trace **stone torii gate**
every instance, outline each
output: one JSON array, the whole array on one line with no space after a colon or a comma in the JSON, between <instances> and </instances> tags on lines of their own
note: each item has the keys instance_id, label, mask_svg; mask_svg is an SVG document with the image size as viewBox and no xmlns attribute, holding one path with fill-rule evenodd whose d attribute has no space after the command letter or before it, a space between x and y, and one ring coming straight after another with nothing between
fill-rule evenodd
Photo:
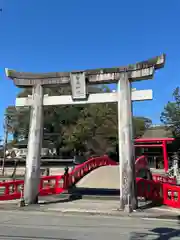
<instances>
[{"instance_id":1,"label":"stone torii gate","mask_svg":"<svg viewBox=\"0 0 180 240\"><path fill-rule=\"evenodd\" d=\"M152 100L152 90L143 90L137 91L131 90L131 82L153 78L155 70L164 67L165 61L165 55L163 55L141 62L123 67L107 68L68 72L58 72L38 74L19 72L13 70L5 69L6 72L6 76L13 80L15 85L20 88L32 87L32 95L25 98L16 98L16 107L31 106L30 125L28 143L28 152L26 162L26 171L24 193L25 204L33 204L38 202L38 188L40 177L40 168L43 127L43 105L61 105L84 104L97 103L118 102L118 121L119 153L120 165L119 163L120 175L120 208L129 212L137 208L137 201L135 187L135 168L134 149L132 127L132 107L131 101ZM117 83L117 92L113 93L106 93L88 94L87 89L87 84L94 84L113 83ZM64 96L48 96L43 94L43 87L54 87L63 86L67 84L71 84L72 91L72 95Z\"/></svg>"}]
</instances>

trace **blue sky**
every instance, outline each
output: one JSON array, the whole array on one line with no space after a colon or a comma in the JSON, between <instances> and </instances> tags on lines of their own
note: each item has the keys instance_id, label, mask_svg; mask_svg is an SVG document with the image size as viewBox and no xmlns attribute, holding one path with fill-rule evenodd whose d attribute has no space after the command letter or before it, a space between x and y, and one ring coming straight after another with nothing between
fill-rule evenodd
<instances>
[{"instance_id":1,"label":"blue sky","mask_svg":"<svg viewBox=\"0 0 180 240\"><path fill-rule=\"evenodd\" d=\"M140 89L153 89L154 93L154 97L153 101L145 102L139 102L134 105L134 115L142 115L151 118L155 124L159 123L159 117L162 110L167 101L172 99L172 91L179 84L180 76L180 17L180 0L169 1L155 0L148 1L140 0L136 1L132 0L127 1L115 0L108 1L104 0L51 0L33 0L29 1L19 0L0 0L0 6L3 10L0 14L0 31L1 29L0 45L0 136L2 132L3 113L6 107L15 103L15 98L18 91L11 81L5 78L4 69L6 67L21 71L43 72L93 68L117 66L144 60L162 53L167 53L167 60L165 68L156 73L154 80L139 82L134 85Z\"/></svg>"}]
</instances>

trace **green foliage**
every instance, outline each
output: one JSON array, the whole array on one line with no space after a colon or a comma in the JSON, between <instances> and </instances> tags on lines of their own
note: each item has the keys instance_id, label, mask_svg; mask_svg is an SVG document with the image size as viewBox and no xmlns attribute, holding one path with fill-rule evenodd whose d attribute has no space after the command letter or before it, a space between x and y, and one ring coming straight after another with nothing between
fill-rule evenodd
<instances>
[{"instance_id":1,"label":"green foliage","mask_svg":"<svg viewBox=\"0 0 180 240\"><path fill-rule=\"evenodd\" d=\"M133 118L133 123L134 133L134 137L137 138L142 136L146 129L150 127L152 123L153 122L149 119L144 117L135 117L137 118Z\"/></svg>"},{"instance_id":2,"label":"green foliage","mask_svg":"<svg viewBox=\"0 0 180 240\"><path fill-rule=\"evenodd\" d=\"M90 148L95 149L95 152L104 152L105 148L112 144L111 142L113 139L116 143L117 137L117 115L114 107L113 104L92 104L94 105L89 105L81 110L80 113L79 118L75 125L72 125L71 128L70 133L67 135L66 133L66 142L75 146L78 144L83 145L84 149Z\"/></svg>"},{"instance_id":3,"label":"green foliage","mask_svg":"<svg viewBox=\"0 0 180 240\"><path fill-rule=\"evenodd\" d=\"M164 110L161 114L161 118L160 118L163 123L164 123L167 128L167 129L171 130L174 137L180 137L180 88L178 87L174 90L173 95L174 101L170 102L170 101L165 105Z\"/></svg>"},{"instance_id":4,"label":"green foliage","mask_svg":"<svg viewBox=\"0 0 180 240\"><path fill-rule=\"evenodd\" d=\"M110 103L108 104L97 104L78 106L80 105L68 106L49 106L44 107L44 139L48 141L57 149L57 153L59 154L59 150L81 151L87 151L91 149L97 154L104 154L107 149L116 147L118 134L117 121L117 103ZM19 142L23 138L28 138L30 110L29 108L22 108L8 107L6 110L6 114L10 117L10 121L8 131L12 133L14 138L13 142L15 143ZM134 137L140 137L149 126L151 124L151 120L141 117L133 118L134 128ZM57 88L45 89L45 94L52 95L70 94L71 92L69 87L65 88ZM92 87L87 91L91 92L110 92L110 89L106 86L102 85L100 88ZM19 97L24 97L31 94L31 89L26 89L19 94Z\"/></svg>"}]
</instances>

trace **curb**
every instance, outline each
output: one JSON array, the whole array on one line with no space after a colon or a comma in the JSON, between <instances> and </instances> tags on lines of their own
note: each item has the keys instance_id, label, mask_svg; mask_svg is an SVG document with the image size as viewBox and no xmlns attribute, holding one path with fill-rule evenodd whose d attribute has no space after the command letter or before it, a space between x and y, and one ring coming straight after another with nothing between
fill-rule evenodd
<instances>
[{"instance_id":1,"label":"curb","mask_svg":"<svg viewBox=\"0 0 180 240\"><path fill-rule=\"evenodd\" d=\"M55 209L48 208L48 209L43 211L48 212L58 212L64 214L82 215L93 215L114 216L123 216L121 217L126 216L124 217L129 216L131 215L126 214L123 212L119 212L115 210L113 211L115 212L109 211L103 211L93 210L77 209Z\"/></svg>"},{"instance_id":2,"label":"curb","mask_svg":"<svg viewBox=\"0 0 180 240\"><path fill-rule=\"evenodd\" d=\"M179 222L180 224L180 215L170 215L166 212L165 214L152 213L148 213L141 210L138 210L131 213L127 213L123 211L117 209L107 210L96 210L76 209L77 208L72 209L60 208L62 209L56 208L43 208L43 205L38 205L27 207L29 206L23 207L19 207L16 205L12 206L14 207L0 209L0 211L7 212L13 212L11 211L18 213L28 212L31 214L50 214L54 215L54 214L58 215L67 216L94 216L111 217L127 219L138 219L136 218L143 220L156 221Z\"/></svg>"},{"instance_id":3,"label":"curb","mask_svg":"<svg viewBox=\"0 0 180 240\"><path fill-rule=\"evenodd\" d=\"M145 220L158 220L167 221L180 222L180 217L175 215L159 215L152 213L146 213L142 211L135 211L132 213L126 213L120 210L116 209L115 209L111 211L102 211L94 210L76 209L57 209L49 208L42 211L45 212L49 212L53 213L54 212L59 213L65 215L77 215L96 216L101 216L114 217L131 218L137 218Z\"/></svg>"},{"instance_id":4,"label":"curb","mask_svg":"<svg viewBox=\"0 0 180 240\"><path fill-rule=\"evenodd\" d=\"M165 208L167 207L162 208L158 207L154 207L154 210L161 211L171 212L172 213L179 214L179 218L180 216L180 209L172 208Z\"/></svg>"}]
</instances>

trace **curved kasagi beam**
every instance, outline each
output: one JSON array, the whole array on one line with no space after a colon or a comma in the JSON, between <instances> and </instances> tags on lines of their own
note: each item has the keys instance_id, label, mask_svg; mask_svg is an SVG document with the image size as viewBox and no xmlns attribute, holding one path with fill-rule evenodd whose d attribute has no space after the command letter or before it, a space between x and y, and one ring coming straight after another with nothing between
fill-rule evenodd
<instances>
[{"instance_id":1,"label":"curved kasagi beam","mask_svg":"<svg viewBox=\"0 0 180 240\"><path fill-rule=\"evenodd\" d=\"M152 78L155 70L158 69L163 68L165 63L165 59L166 57L164 53L162 55L143 61L125 66L106 68L93 69L72 71L72 73L78 73L83 72L87 81L92 84L97 83L101 83L99 84L106 83L117 82L120 78L121 74L128 73L128 77L133 81L141 80L145 79ZM19 87L31 87L38 83L42 85L47 85L51 86L56 85L66 84L70 83L71 72L63 72L41 73L36 73L20 72L6 68L5 71L7 77L13 80L15 85Z\"/></svg>"}]
</instances>

